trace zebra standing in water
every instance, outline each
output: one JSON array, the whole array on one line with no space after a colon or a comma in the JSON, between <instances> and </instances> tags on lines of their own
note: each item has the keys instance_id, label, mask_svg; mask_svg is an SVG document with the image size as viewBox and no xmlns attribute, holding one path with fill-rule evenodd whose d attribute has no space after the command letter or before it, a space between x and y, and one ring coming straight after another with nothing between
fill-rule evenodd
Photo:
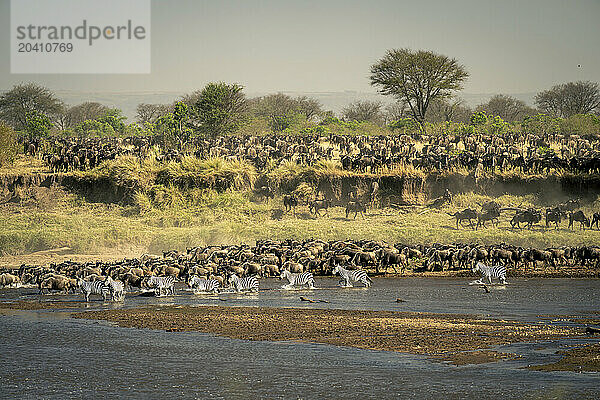
<instances>
[{"instance_id":1,"label":"zebra standing in water","mask_svg":"<svg viewBox=\"0 0 600 400\"><path fill-rule=\"evenodd\" d=\"M148 288L153 288L158 296L162 296L163 292L167 295L169 294L174 295L174 288L175 278L172 276L160 277L152 276L148 278L148 279L146 284Z\"/></svg>"},{"instance_id":2,"label":"zebra standing in water","mask_svg":"<svg viewBox=\"0 0 600 400\"><path fill-rule=\"evenodd\" d=\"M86 302L89 302L89 298L91 294L101 295L105 302L109 293L109 289L107 285L105 285L104 281L99 280L90 282L79 279L78 281L78 285L82 293L84 294Z\"/></svg>"},{"instance_id":3,"label":"zebra standing in water","mask_svg":"<svg viewBox=\"0 0 600 400\"><path fill-rule=\"evenodd\" d=\"M229 282L230 286L232 285L236 292L246 291L257 292L259 286L258 279L254 276L250 276L242 278L238 277L236 274L232 274L229 278Z\"/></svg>"},{"instance_id":4,"label":"zebra standing in water","mask_svg":"<svg viewBox=\"0 0 600 400\"><path fill-rule=\"evenodd\" d=\"M490 285L492 282L492 278L497 278L501 284L506 284L506 268L502 265L488 266L480 262L476 262L478 263L472 268L472 273L479 273L482 281L487 278Z\"/></svg>"},{"instance_id":5,"label":"zebra standing in water","mask_svg":"<svg viewBox=\"0 0 600 400\"><path fill-rule=\"evenodd\" d=\"M338 272L341 278L340 285L344 287L353 287L352 282L359 282L363 283L365 287L371 287L372 281L364 270L348 270L338 265L333 270L333 276Z\"/></svg>"},{"instance_id":6,"label":"zebra standing in water","mask_svg":"<svg viewBox=\"0 0 600 400\"><path fill-rule=\"evenodd\" d=\"M107 286L109 292L113 301L123 301L125 296L124 287L123 283L119 281L113 279L108 275L104 282L105 286Z\"/></svg>"},{"instance_id":7,"label":"zebra standing in water","mask_svg":"<svg viewBox=\"0 0 600 400\"><path fill-rule=\"evenodd\" d=\"M306 286L310 289L314 289L314 278L313 274L309 272L297 273L291 273L288 269L283 269L280 275L280 279L287 279L290 284L281 286L283 289L290 288L297 286L297 287Z\"/></svg>"},{"instance_id":8,"label":"zebra standing in water","mask_svg":"<svg viewBox=\"0 0 600 400\"><path fill-rule=\"evenodd\" d=\"M217 293L220 286L220 282L215 279L203 279L196 276L192 276L187 282L188 285L195 293L200 292L212 292Z\"/></svg>"}]
</instances>

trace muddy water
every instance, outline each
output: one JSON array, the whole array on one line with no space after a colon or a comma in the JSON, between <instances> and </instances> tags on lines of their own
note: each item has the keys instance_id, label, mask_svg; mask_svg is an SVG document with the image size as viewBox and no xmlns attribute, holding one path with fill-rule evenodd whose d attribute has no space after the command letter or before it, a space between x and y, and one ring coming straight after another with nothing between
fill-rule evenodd
<instances>
[{"instance_id":1,"label":"muddy water","mask_svg":"<svg viewBox=\"0 0 600 400\"><path fill-rule=\"evenodd\" d=\"M54 311L16 311L0 316L0 398L80 398L117 396L121 398L164 398L169 397L230 399L277 398L285 399L444 398L598 398L600 394L600 375L596 373L540 372L521 369L526 365L556 361L555 351L574 342L511 345L498 350L521 353L522 358L479 365L453 366L418 356L312 344L281 342L251 342L221 338L199 333L180 333L118 328L99 321L72 320L66 313ZM277 291L282 282L274 280L261 281L262 291L257 295L223 294L219 296L198 296L179 290L177 296L154 299L129 294L123 306L93 301L88 309L155 304L202 304L313 307L410 311L454 312L532 320L541 314L563 314L594 315L600 308L597 296L600 280L513 280L505 287L493 286L489 294L463 280L439 279L378 279L371 290L334 288L334 279L317 279L320 289L313 291ZM39 299L34 288L0 290L0 299ZM44 296L43 301L66 300L84 308L79 296ZM299 301L300 295L330 302L309 304ZM406 302L396 303L398 296Z\"/></svg>"}]
</instances>

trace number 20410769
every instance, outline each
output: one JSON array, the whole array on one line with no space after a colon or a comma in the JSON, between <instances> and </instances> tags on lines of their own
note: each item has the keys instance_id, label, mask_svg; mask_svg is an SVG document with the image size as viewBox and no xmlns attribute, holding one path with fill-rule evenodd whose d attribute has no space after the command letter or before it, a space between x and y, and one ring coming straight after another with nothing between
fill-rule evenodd
<instances>
[{"instance_id":1,"label":"number 20410769","mask_svg":"<svg viewBox=\"0 0 600 400\"><path fill-rule=\"evenodd\" d=\"M46 53L54 53L59 52L64 53L73 51L73 43L51 42L41 43L37 42L35 43L18 43L18 53L29 53L33 52Z\"/></svg>"}]
</instances>

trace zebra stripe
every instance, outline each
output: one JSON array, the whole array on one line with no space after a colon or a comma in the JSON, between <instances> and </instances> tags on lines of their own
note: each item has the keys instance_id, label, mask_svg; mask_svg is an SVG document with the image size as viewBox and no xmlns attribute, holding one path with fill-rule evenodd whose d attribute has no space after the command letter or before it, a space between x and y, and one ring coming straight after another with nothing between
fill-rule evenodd
<instances>
[{"instance_id":1,"label":"zebra stripe","mask_svg":"<svg viewBox=\"0 0 600 400\"><path fill-rule=\"evenodd\" d=\"M229 279L229 284L233 286L236 292L246 291L244 290L250 291L257 292L259 286L258 279L254 276L250 276L242 278L238 277L236 274L232 274Z\"/></svg>"},{"instance_id":2,"label":"zebra stripe","mask_svg":"<svg viewBox=\"0 0 600 400\"><path fill-rule=\"evenodd\" d=\"M367 287L371 287L372 281L364 270L348 270L340 266L336 266L333 270L333 276L337 273L341 276L340 285L346 287L353 287L352 282L359 282L363 283Z\"/></svg>"},{"instance_id":3,"label":"zebra stripe","mask_svg":"<svg viewBox=\"0 0 600 400\"><path fill-rule=\"evenodd\" d=\"M123 283L119 281L113 280L109 275L104 282L107 287L113 301L120 301L124 300L125 292Z\"/></svg>"},{"instance_id":4,"label":"zebra stripe","mask_svg":"<svg viewBox=\"0 0 600 400\"><path fill-rule=\"evenodd\" d=\"M296 286L308 286L308 288L313 289L314 287L314 278L313 274L309 272L297 273L291 273L288 269L283 269L280 275L280 279L286 279L289 281L289 285L284 285L283 288L286 288Z\"/></svg>"},{"instance_id":5,"label":"zebra stripe","mask_svg":"<svg viewBox=\"0 0 600 400\"><path fill-rule=\"evenodd\" d=\"M160 296L164 293L167 295L169 294L174 295L174 288L175 278L172 276L160 277L152 276L148 279L147 284L149 288L154 288L158 292L157 295Z\"/></svg>"},{"instance_id":6,"label":"zebra stripe","mask_svg":"<svg viewBox=\"0 0 600 400\"><path fill-rule=\"evenodd\" d=\"M472 272L475 273L479 272L482 280L487 278L489 283L492 284L492 278L496 278L499 279L500 283L505 284L506 282L506 268L502 265L488 266L480 262L479 262L472 268Z\"/></svg>"},{"instance_id":7,"label":"zebra stripe","mask_svg":"<svg viewBox=\"0 0 600 400\"><path fill-rule=\"evenodd\" d=\"M108 286L106 286L104 282L99 280L90 282L79 279L78 285L85 298L85 301L88 302L91 294L101 295L104 301L106 301L109 290Z\"/></svg>"},{"instance_id":8,"label":"zebra stripe","mask_svg":"<svg viewBox=\"0 0 600 400\"><path fill-rule=\"evenodd\" d=\"M203 279L196 276L192 276L187 283L190 288L195 292L218 292L218 288L220 287L220 282L214 279Z\"/></svg>"}]
</instances>

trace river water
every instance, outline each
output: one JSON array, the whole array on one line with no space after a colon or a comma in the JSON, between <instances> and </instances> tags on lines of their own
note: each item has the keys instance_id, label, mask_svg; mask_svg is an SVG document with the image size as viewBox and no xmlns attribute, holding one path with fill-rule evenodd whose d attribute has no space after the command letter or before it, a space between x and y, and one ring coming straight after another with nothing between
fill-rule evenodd
<instances>
[{"instance_id":1,"label":"river water","mask_svg":"<svg viewBox=\"0 0 600 400\"><path fill-rule=\"evenodd\" d=\"M262 399L367 399L408 398L423 399L484 398L600 398L600 373L548 372L530 371L521 367L558 360L555 351L580 343L597 342L593 340L511 345L496 349L521 354L522 358L478 365L455 366L430 360L426 357L396 353L339 347L328 345L285 342L254 342L230 339L192 332L169 332L121 328L103 322L70 319L67 311L13 311L0 316L0 398L80 398L99 397L139 398ZM79 295L38 296L34 288L7 289L0 291L0 302L16 298L69 301L85 310L157 304L306 307L462 313L534 321L545 315L565 314L597 317L600 310L599 280L537 279L515 279L505 286L491 286L490 294L462 279L376 279L371 289L341 289L335 287L336 279L316 278L319 289L312 291L286 291L278 289L282 282L273 279L261 281L261 291L256 295L222 294L218 296L201 296L179 289L174 297L152 298L129 294L123 304L117 305L96 300L86 305ZM299 300L300 296L325 300L329 303L306 303Z\"/></svg>"}]
</instances>

